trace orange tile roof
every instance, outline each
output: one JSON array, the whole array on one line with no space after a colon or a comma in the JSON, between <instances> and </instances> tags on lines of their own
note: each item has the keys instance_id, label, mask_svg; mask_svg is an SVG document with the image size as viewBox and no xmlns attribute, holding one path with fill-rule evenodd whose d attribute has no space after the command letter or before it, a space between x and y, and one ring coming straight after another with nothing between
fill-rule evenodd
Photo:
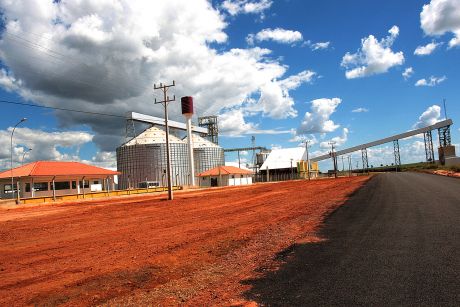
<instances>
[{"instance_id":1,"label":"orange tile roof","mask_svg":"<svg viewBox=\"0 0 460 307\"><path fill-rule=\"evenodd\" d=\"M13 168L13 177L45 176L78 176L101 175L116 175L121 173L114 171L77 162L42 161L36 161L17 168ZM7 170L0 173L0 179L11 178L11 170Z\"/></svg>"},{"instance_id":2,"label":"orange tile roof","mask_svg":"<svg viewBox=\"0 0 460 307\"><path fill-rule=\"evenodd\" d=\"M252 171L239 168L232 166L219 166L214 168L198 174L199 177L214 176L224 175L235 174L252 174Z\"/></svg>"}]
</instances>

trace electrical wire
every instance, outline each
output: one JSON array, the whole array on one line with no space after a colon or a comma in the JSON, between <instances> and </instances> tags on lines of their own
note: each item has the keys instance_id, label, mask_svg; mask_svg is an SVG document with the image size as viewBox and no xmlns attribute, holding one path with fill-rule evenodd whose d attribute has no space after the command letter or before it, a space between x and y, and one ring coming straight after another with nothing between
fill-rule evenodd
<instances>
[{"instance_id":1,"label":"electrical wire","mask_svg":"<svg viewBox=\"0 0 460 307\"><path fill-rule=\"evenodd\" d=\"M111 114L99 112L95 112L79 110L66 108L54 107L38 105L29 103L25 103L14 101L4 100L0 100L0 103L25 106L32 107L47 109L51 109L55 110L73 112L82 113L92 115L105 116L121 118L126 119L126 116L119 115L115 114Z\"/></svg>"}]
</instances>

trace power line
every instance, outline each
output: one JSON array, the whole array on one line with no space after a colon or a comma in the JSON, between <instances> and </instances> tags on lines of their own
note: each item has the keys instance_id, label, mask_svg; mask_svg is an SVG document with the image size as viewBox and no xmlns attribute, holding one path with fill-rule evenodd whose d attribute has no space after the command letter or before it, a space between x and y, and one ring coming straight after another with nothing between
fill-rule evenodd
<instances>
[{"instance_id":1,"label":"power line","mask_svg":"<svg viewBox=\"0 0 460 307\"><path fill-rule=\"evenodd\" d=\"M6 100L0 100L0 103L3 103L17 105L32 107L47 109L57 110L64 111L72 112L81 113L92 115L97 115L113 117L121 118L126 119L126 116L97 112L78 110L66 108L56 107L45 106L32 104L28 103L24 103Z\"/></svg>"}]
</instances>

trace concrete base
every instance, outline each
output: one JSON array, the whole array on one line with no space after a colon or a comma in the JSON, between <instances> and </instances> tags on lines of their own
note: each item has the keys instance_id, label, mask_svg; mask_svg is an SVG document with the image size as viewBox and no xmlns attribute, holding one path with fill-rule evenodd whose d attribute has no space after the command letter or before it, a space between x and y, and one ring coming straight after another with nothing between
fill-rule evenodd
<instances>
[{"instance_id":1,"label":"concrete base","mask_svg":"<svg viewBox=\"0 0 460 307\"><path fill-rule=\"evenodd\" d=\"M446 157L445 160L445 166L460 166L460 157Z\"/></svg>"}]
</instances>

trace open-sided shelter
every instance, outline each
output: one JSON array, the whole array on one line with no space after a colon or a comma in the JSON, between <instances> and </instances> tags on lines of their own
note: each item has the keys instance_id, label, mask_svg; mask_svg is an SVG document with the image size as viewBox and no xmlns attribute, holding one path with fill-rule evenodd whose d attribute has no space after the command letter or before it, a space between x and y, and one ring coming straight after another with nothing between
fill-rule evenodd
<instances>
[{"instance_id":1,"label":"open-sided shelter","mask_svg":"<svg viewBox=\"0 0 460 307\"><path fill-rule=\"evenodd\" d=\"M114 171L81 163L77 162L37 161L23 166L4 171L0 173L0 180L1 198L12 198L13 188L16 198L19 185L19 198L39 197L72 194L81 194L105 190L114 190L114 176L121 173ZM11 184L11 180L12 176L14 183L12 188Z\"/></svg>"}]
</instances>

